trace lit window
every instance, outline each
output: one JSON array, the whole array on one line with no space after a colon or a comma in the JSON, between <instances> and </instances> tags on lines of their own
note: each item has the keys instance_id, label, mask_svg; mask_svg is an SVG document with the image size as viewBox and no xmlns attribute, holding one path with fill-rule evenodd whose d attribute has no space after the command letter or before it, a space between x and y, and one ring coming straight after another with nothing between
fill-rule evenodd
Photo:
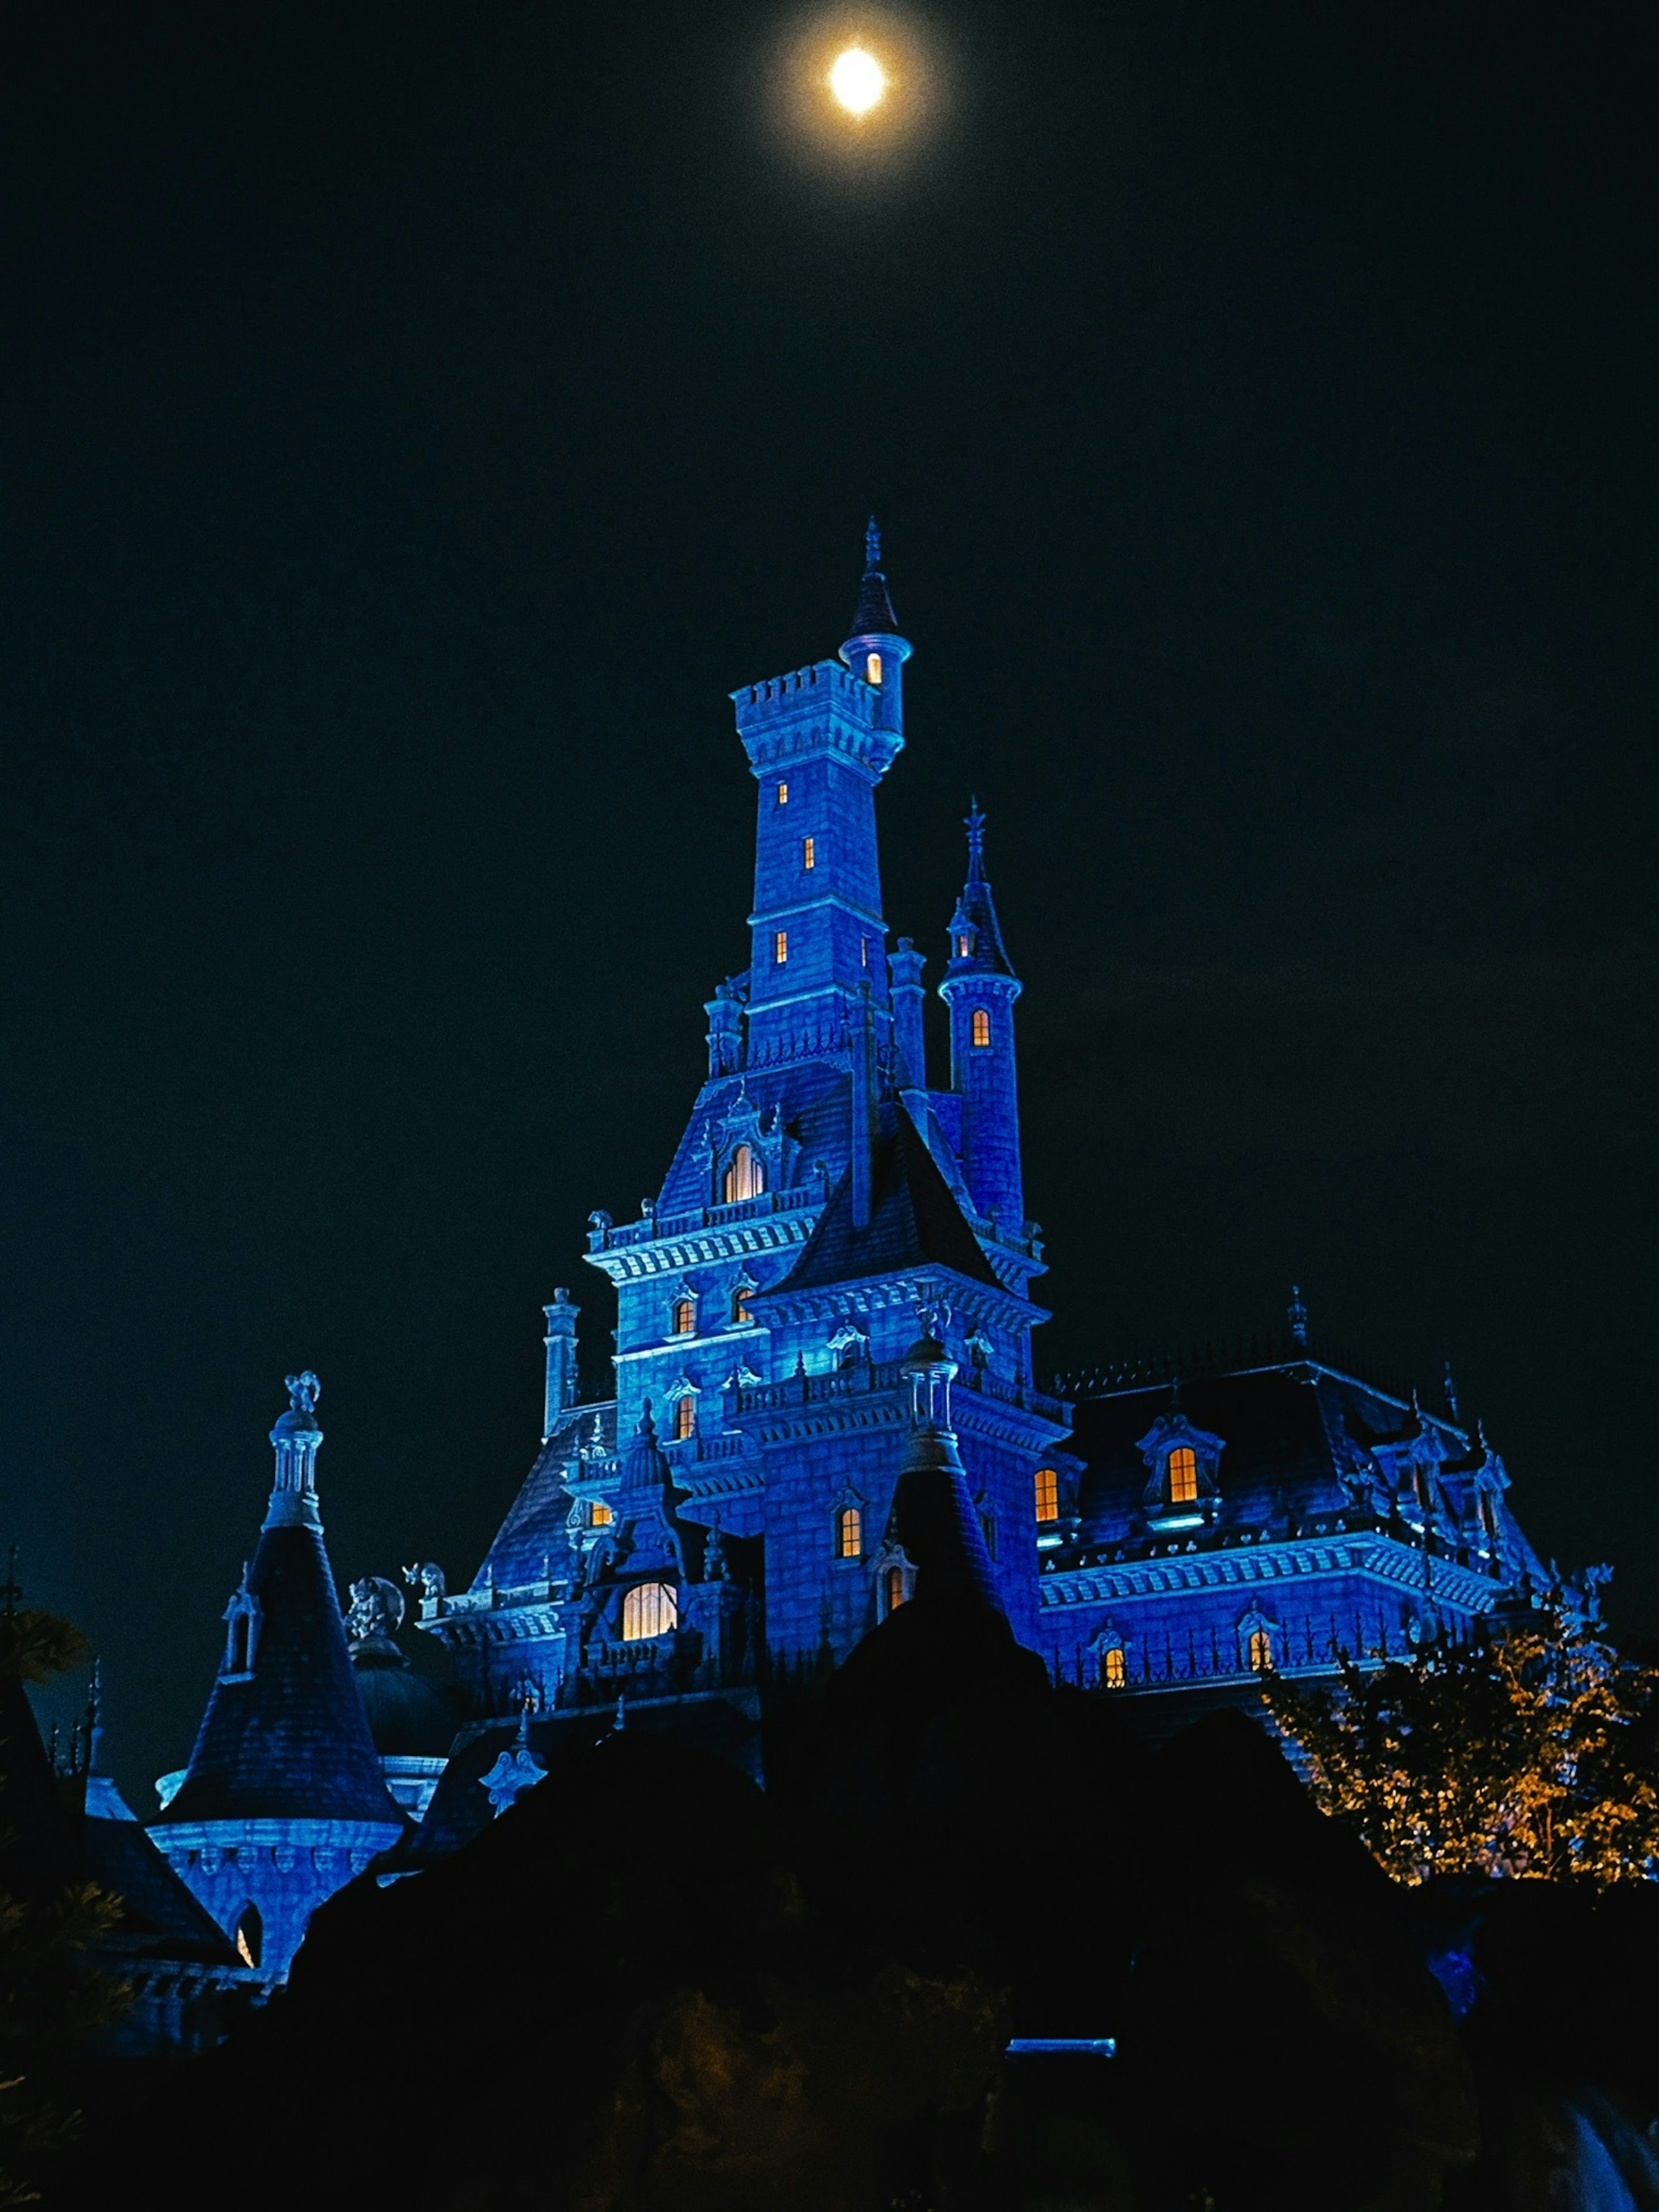
<instances>
[{"instance_id":1,"label":"lit window","mask_svg":"<svg viewBox=\"0 0 1659 2212\"><path fill-rule=\"evenodd\" d=\"M1111 1647L1103 1653L1101 1672L1102 1685L1109 1688L1120 1688L1125 1686L1127 1679L1127 1666L1125 1652L1121 1647Z\"/></svg>"},{"instance_id":2,"label":"lit window","mask_svg":"<svg viewBox=\"0 0 1659 2212\"><path fill-rule=\"evenodd\" d=\"M1035 1486L1036 1518L1039 1523L1051 1523L1060 1519L1058 1473L1054 1468L1042 1467L1036 1473Z\"/></svg>"},{"instance_id":3,"label":"lit window","mask_svg":"<svg viewBox=\"0 0 1659 2212\"><path fill-rule=\"evenodd\" d=\"M884 1577L884 1610L890 1614L905 1601L907 1595L903 1570L896 1566L889 1566Z\"/></svg>"},{"instance_id":4,"label":"lit window","mask_svg":"<svg viewBox=\"0 0 1659 2212\"><path fill-rule=\"evenodd\" d=\"M812 871L815 867L815 838L808 835L803 841L803 866L805 871Z\"/></svg>"},{"instance_id":5,"label":"lit window","mask_svg":"<svg viewBox=\"0 0 1659 2212\"><path fill-rule=\"evenodd\" d=\"M879 686L882 681L882 665L881 657L878 653L872 652L866 656L866 674L868 682L874 686Z\"/></svg>"},{"instance_id":6,"label":"lit window","mask_svg":"<svg viewBox=\"0 0 1659 2212\"><path fill-rule=\"evenodd\" d=\"M677 1335L695 1334L696 1324L696 1310L695 1299L688 1295L675 1300L672 1310L671 1334Z\"/></svg>"},{"instance_id":7,"label":"lit window","mask_svg":"<svg viewBox=\"0 0 1659 2212\"><path fill-rule=\"evenodd\" d=\"M675 1440L686 1440L694 1435L696 1429L696 1395L689 1392L676 1401L672 1425L672 1436Z\"/></svg>"},{"instance_id":8,"label":"lit window","mask_svg":"<svg viewBox=\"0 0 1659 2212\"><path fill-rule=\"evenodd\" d=\"M1273 1658L1271 1637L1266 1628L1257 1628L1251 1632L1249 1640L1249 1664L1254 1671L1268 1671L1273 1667Z\"/></svg>"},{"instance_id":9,"label":"lit window","mask_svg":"<svg viewBox=\"0 0 1659 2212\"><path fill-rule=\"evenodd\" d=\"M263 1945L263 1929L262 1917L257 1906L250 1901L245 1906L238 1922L235 1936L235 1949L246 1967L256 1969L260 1966Z\"/></svg>"},{"instance_id":10,"label":"lit window","mask_svg":"<svg viewBox=\"0 0 1659 2212\"><path fill-rule=\"evenodd\" d=\"M789 799L789 787L787 781L780 781L776 787L776 804L781 807L787 805Z\"/></svg>"},{"instance_id":11,"label":"lit window","mask_svg":"<svg viewBox=\"0 0 1659 2212\"><path fill-rule=\"evenodd\" d=\"M734 1325L747 1326L753 1323L751 1300L754 1285L741 1282L733 1293L732 1316Z\"/></svg>"},{"instance_id":12,"label":"lit window","mask_svg":"<svg viewBox=\"0 0 1659 2212\"><path fill-rule=\"evenodd\" d=\"M1170 1452L1168 1462L1169 1497L1170 1504L1178 1505L1194 1503L1198 1496L1198 1475L1196 1456L1193 1448L1179 1445Z\"/></svg>"},{"instance_id":13,"label":"lit window","mask_svg":"<svg viewBox=\"0 0 1659 2212\"><path fill-rule=\"evenodd\" d=\"M615 1516L612 1508L604 1500L595 1499L591 1502L589 1512L590 1526L596 1528L604 1528L613 1524Z\"/></svg>"},{"instance_id":14,"label":"lit window","mask_svg":"<svg viewBox=\"0 0 1659 2212\"><path fill-rule=\"evenodd\" d=\"M674 1591L663 1583L651 1583L633 1586L625 1594L623 1608L623 1638L629 1642L649 1639L672 1631L678 1626L678 1608Z\"/></svg>"},{"instance_id":15,"label":"lit window","mask_svg":"<svg viewBox=\"0 0 1659 2212\"><path fill-rule=\"evenodd\" d=\"M847 1506L837 1513L836 1523L836 1555L842 1559L858 1559L862 1553L862 1531L861 1511L857 1506Z\"/></svg>"},{"instance_id":16,"label":"lit window","mask_svg":"<svg viewBox=\"0 0 1659 2212\"><path fill-rule=\"evenodd\" d=\"M969 957L970 948L970 937L966 933L959 933L957 938L957 950L958 957L965 959Z\"/></svg>"},{"instance_id":17,"label":"lit window","mask_svg":"<svg viewBox=\"0 0 1659 2212\"><path fill-rule=\"evenodd\" d=\"M775 964L786 964L788 957L788 939L787 932L780 930L775 933L774 950Z\"/></svg>"},{"instance_id":18,"label":"lit window","mask_svg":"<svg viewBox=\"0 0 1659 2212\"><path fill-rule=\"evenodd\" d=\"M766 1188L764 1164L759 1155L745 1143L738 1146L726 1168L723 1180L724 1200L727 1203L738 1203L762 1195Z\"/></svg>"},{"instance_id":19,"label":"lit window","mask_svg":"<svg viewBox=\"0 0 1659 2212\"><path fill-rule=\"evenodd\" d=\"M991 1024L988 1010L983 1007L977 1007L973 1010L971 1022L971 1039L974 1048L986 1048L991 1044Z\"/></svg>"}]
</instances>

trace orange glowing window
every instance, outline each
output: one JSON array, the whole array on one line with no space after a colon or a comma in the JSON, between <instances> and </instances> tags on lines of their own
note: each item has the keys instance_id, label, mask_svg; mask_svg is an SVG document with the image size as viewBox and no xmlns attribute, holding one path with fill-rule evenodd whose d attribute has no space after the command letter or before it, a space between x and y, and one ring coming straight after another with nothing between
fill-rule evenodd
<instances>
[{"instance_id":1,"label":"orange glowing window","mask_svg":"<svg viewBox=\"0 0 1659 2212\"><path fill-rule=\"evenodd\" d=\"M1271 1636L1265 1628L1258 1628L1251 1632L1249 1640L1249 1664L1254 1671L1268 1671L1273 1667L1273 1656Z\"/></svg>"},{"instance_id":2,"label":"orange glowing window","mask_svg":"<svg viewBox=\"0 0 1659 2212\"><path fill-rule=\"evenodd\" d=\"M860 1509L848 1505L838 1511L836 1520L836 1556L841 1559L858 1559L862 1553L862 1521Z\"/></svg>"},{"instance_id":3,"label":"orange glowing window","mask_svg":"<svg viewBox=\"0 0 1659 2212\"><path fill-rule=\"evenodd\" d=\"M776 803L780 807L787 805L789 800L789 784L786 781L779 781L776 787Z\"/></svg>"},{"instance_id":4,"label":"orange glowing window","mask_svg":"<svg viewBox=\"0 0 1659 2212\"><path fill-rule=\"evenodd\" d=\"M1125 1686L1127 1679L1127 1664L1125 1651L1120 1647L1111 1647L1103 1653L1100 1678L1103 1686L1109 1688L1120 1688Z\"/></svg>"},{"instance_id":5,"label":"orange glowing window","mask_svg":"<svg viewBox=\"0 0 1659 2212\"><path fill-rule=\"evenodd\" d=\"M624 1595L622 1621L623 1641L647 1640L671 1632L678 1626L678 1607L674 1591L663 1583L649 1583L631 1587Z\"/></svg>"},{"instance_id":6,"label":"orange glowing window","mask_svg":"<svg viewBox=\"0 0 1659 2212\"><path fill-rule=\"evenodd\" d=\"M762 1195L766 1188L764 1164L759 1155L747 1144L739 1144L726 1170L723 1180L723 1190L725 1203L738 1203Z\"/></svg>"},{"instance_id":7,"label":"orange glowing window","mask_svg":"<svg viewBox=\"0 0 1659 2212\"><path fill-rule=\"evenodd\" d=\"M671 1323L671 1334L678 1335L685 1334L695 1334L696 1325L696 1308L695 1299L688 1295L676 1300L672 1309Z\"/></svg>"},{"instance_id":8,"label":"orange glowing window","mask_svg":"<svg viewBox=\"0 0 1659 2212\"><path fill-rule=\"evenodd\" d=\"M1195 1453L1191 1447L1179 1446L1170 1452L1168 1462L1169 1499L1173 1505L1194 1503L1198 1496L1198 1474Z\"/></svg>"},{"instance_id":9,"label":"orange glowing window","mask_svg":"<svg viewBox=\"0 0 1659 2212\"><path fill-rule=\"evenodd\" d=\"M788 938L787 931L780 930L775 933L774 946L775 964L786 964L788 958Z\"/></svg>"},{"instance_id":10,"label":"orange glowing window","mask_svg":"<svg viewBox=\"0 0 1659 2212\"><path fill-rule=\"evenodd\" d=\"M973 1009L971 1022L971 1039L974 1048L986 1048L991 1044L991 1021L988 1011L984 1006Z\"/></svg>"},{"instance_id":11,"label":"orange glowing window","mask_svg":"<svg viewBox=\"0 0 1659 2212\"><path fill-rule=\"evenodd\" d=\"M866 659L866 679L872 686L879 686L882 682L882 665L881 655L871 651Z\"/></svg>"},{"instance_id":12,"label":"orange glowing window","mask_svg":"<svg viewBox=\"0 0 1659 2212\"><path fill-rule=\"evenodd\" d=\"M745 1326L752 1324L753 1316L750 1301L753 1294L753 1285L741 1283L733 1292L732 1318L733 1324Z\"/></svg>"},{"instance_id":13,"label":"orange glowing window","mask_svg":"<svg viewBox=\"0 0 1659 2212\"><path fill-rule=\"evenodd\" d=\"M675 1440L685 1440L695 1435L696 1419L696 1396L689 1392L676 1401L672 1424L672 1436Z\"/></svg>"},{"instance_id":14,"label":"orange glowing window","mask_svg":"<svg viewBox=\"0 0 1659 2212\"><path fill-rule=\"evenodd\" d=\"M612 1508L604 1500L595 1499L591 1502L589 1511L589 1520L591 1527L600 1528L613 1525L615 1516Z\"/></svg>"},{"instance_id":15,"label":"orange glowing window","mask_svg":"<svg viewBox=\"0 0 1659 2212\"><path fill-rule=\"evenodd\" d=\"M1042 1467L1036 1470L1035 1479L1035 1496L1036 1518L1039 1523L1052 1523L1060 1518L1058 1474L1054 1468Z\"/></svg>"},{"instance_id":16,"label":"orange glowing window","mask_svg":"<svg viewBox=\"0 0 1659 2212\"><path fill-rule=\"evenodd\" d=\"M806 871L815 870L815 837L809 836L803 840L803 868Z\"/></svg>"},{"instance_id":17,"label":"orange glowing window","mask_svg":"<svg viewBox=\"0 0 1659 2212\"><path fill-rule=\"evenodd\" d=\"M969 957L970 948L970 937L965 933L959 933L956 939L957 957L964 959Z\"/></svg>"},{"instance_id":18,"label":"orange glowing window","mask_svg":"<svg viewBox=\"0 0 1659 2212\"><path fill-rule=\"evenodd\" d=\"M886 1570L884 1578L884 1589L885 1610L889 1614L904 1602L907 1596L904 1572L901 1567L892 1566Z\"/></svg>"},{"instance_id":19,"label":"orange glowing window","mask_svg":"<svg viewBox=\"0 0 1659 2212\"><path fill-rule=\"evenodd\" d=\"M256 1905L250 1901L245 1905L238 1922L235 1936L235 1949L246 1967L256 1969L260 1966L263 1948L263 1929L262 1917Z\"/></svg>"}]
</instances>

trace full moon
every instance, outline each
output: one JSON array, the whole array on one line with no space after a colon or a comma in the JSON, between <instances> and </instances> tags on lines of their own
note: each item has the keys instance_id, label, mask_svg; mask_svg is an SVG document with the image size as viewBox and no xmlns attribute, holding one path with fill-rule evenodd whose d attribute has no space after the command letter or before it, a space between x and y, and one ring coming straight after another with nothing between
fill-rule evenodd
<instances>
[{"instance_id":1,"label":"full moon","mask_svg":"<svg viewBox=\"0 0 1659 2212\"><path fill-rule=\"evenodd\" d=\"M830 86L837 101L851 113L860 116L869 112L883 97L888 80L876 58L860 47L853 47L839 54L830 73Z\"/></svg>"}]
</instances>

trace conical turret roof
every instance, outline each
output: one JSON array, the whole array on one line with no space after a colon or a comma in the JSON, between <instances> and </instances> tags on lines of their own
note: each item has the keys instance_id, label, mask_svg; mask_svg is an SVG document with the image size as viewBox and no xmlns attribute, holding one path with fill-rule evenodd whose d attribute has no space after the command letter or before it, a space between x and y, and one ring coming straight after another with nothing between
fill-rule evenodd
<instances>
[{"instance_id":1,"label":"conical turret roof","mask_svg":"<svg viewBox=\"0 0 1659 2212\"><path fill-rule=\"evenodd\" d=\"M969 847L968 876L951 922L951 943L947 976L986 972L1012 977L1014 973L1004 945L990 886L983 871L984 815L975 800L965 820Z\"/></svg>"},{"instance_id":2,"label":"conical turret roof","mask_svg":"<svg viewBox=\"0 0 1659 2212\"><path fill-rule=\"evenodd\" d=\"M870 636L898 636L898 624L883 567L879 531L873 515L870 517L866 531L866 562L858 602L848 635L849 641Z\"/></svg>"},{"instance_id":3,"label":"conical turret roof","mask_svg":"<svg viewBox=\"0 0 1659 2212\"><path fill-rule=\"evenodd\" d=\"M230 1626L224 1662L209 1700L185 1780L160 1817L161 1825L245 1819L313 1819L400 1825L403 1818L387 1792L348 1651L346 1636L315 1503L312 1468L322 1434L314 1417L315 1376L289 1377L291 1406L271 1432L277 1452L277 1481L257 1551L227 1614Z\"/></svg>"}]
</instances>

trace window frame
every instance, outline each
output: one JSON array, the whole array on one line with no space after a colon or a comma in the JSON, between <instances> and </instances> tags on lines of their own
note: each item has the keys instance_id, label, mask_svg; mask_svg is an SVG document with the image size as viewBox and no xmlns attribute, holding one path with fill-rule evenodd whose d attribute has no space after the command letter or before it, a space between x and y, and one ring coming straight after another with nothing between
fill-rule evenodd
<instances>
[{"instance_id":1,"label":"window frame","mask_svg":"<svg viewBox=\"0 0 1659 2212\"><path fill-rule=\"evenodd\" d=\"M651 1641L676 1632L679 1628L678 1595L671 1585L660 1579L631 1584L623 1593L619 1625L622 1642L628 1643ZM653 1601L650 1614L654 1626L644 1626L647 1595Z\"/></svg>"},{"instance_id":2,"label":"window frame","mask_svg":"<svg viewBox=\"0 0 1659 2212\"><path fill-rule=\"evenodd\" d=\"M993 1042L991 1018L989 1009L982 1004L971 1009L969 1027L971 1048L978 1050L989 1048Z\"/></svg>"},{"instance_id":3,"label":"window frame","mask_svg":"<svg viewBox=\"0 0 1659 2212\"><path fill-rule=\"evenodd\" d=\"M1061 1517L1060 1494L1060 1473L1057 1468L1044 1463L1034 1470L1033 1485L1034 1516L1038 1527L1046 1528L1057 1524Z\"/></svg>"}]
</instances>

